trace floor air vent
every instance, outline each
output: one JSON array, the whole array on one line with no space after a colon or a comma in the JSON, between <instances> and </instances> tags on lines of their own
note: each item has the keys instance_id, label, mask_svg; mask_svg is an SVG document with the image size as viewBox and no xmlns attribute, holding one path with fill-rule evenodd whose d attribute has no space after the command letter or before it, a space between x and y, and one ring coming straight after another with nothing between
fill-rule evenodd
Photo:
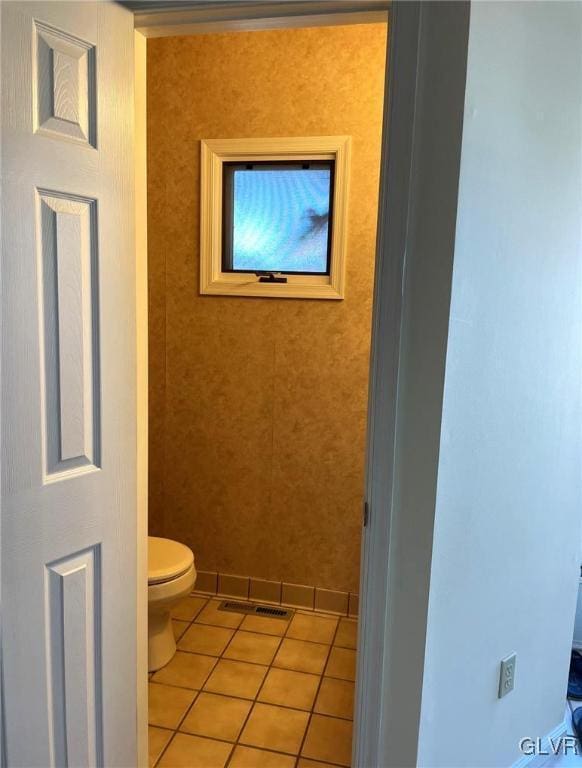
<instances>
[{"instance_id":1,"label":"floor air vent","mask_svg":"<svg viewBox=\"0 0 582 768\"><path fill-rule=\"evenodd\" d=\"M226 600L221 602L218 610L225 611L257 615L269 618L282 619L287 620L291 618L294 612L293 610L274 606L255 604L246 602Z\"/></svg>"}]
</instances>

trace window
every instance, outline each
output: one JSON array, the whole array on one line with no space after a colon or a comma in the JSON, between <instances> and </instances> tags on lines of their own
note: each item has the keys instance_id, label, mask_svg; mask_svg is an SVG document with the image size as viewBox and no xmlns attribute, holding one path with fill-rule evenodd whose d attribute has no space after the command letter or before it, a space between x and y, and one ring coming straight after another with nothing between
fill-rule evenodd
<instances>
[{"instance_id":1,"label":"window","mask_svg":"<svg viewBox=\"0 0 582 768\"><path fill-rule=\"evenodd\" d=\"M306 139L220 140L202 142L201 235L201 294L211 294L300 298L343 298L344 280L345 226L349 161L349 137L311 137Z\"/></svg>"},{"instance_id":2,"label":"window","mask_svg":"<svg viewBox=\"0 0 582 768\"><path fill-rule=\"evenodd\" d=\"M223 163L223 241L222 266L224 272L248 272L267 271L290 274L310 274L329 275L331 248L331 221L333 202L334 161L294 162L260 161L256 163Z\"/></svg>"}]
</instances>

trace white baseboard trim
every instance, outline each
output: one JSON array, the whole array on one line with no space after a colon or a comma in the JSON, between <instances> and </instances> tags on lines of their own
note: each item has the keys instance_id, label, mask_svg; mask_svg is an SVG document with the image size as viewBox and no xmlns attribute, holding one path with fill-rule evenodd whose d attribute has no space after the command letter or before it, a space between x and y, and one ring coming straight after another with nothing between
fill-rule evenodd
<instances>
[{"instance_id":1,"label":"white baseboard trim","mask_svg":"<svg viewBox=\"0 0 582 768\"><path fill-rule=\"evenodd\" d=\"M556 745L557 741L568 733L568 723L564 718L553 730L541 739L541 751L532 755L524 755L512 764L511 768L539 768L545 765L551 765L554 760L557 760L560 755L555 755L551 744Z\"/></svg>"}]
</instances>

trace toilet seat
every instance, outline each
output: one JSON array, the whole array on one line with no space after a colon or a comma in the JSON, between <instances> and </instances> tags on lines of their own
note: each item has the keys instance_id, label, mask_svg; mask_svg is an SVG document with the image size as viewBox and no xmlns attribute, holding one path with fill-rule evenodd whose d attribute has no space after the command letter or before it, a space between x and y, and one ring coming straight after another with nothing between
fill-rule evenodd
<instances>
[{"instance_id":1,"label":"toilet seat","mask_svg":"<svg viewBox=\"0 0 582 768\"><path fill-rule=\"evenodd\" d=\"M161 584L178 578L190 570L194 561L194 555L188 547L178 542L165 538L148 536L148 585Z\"/></svg>"}]
</instances>

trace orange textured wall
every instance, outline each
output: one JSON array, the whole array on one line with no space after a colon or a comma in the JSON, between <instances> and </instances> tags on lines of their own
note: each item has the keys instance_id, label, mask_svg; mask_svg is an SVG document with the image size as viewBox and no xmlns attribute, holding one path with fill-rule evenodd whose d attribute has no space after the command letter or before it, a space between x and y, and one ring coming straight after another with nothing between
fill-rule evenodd
<instances>
[{"instance_id":1,"label":"orange textured wall","mask_svg":"<svg viewBox=\"0 0 582 768\"><path fill-rule=\"evenodd\" d=\"M195 552L198 568L345 590L358 590L369 348L386 39L386 24L336 27L215 34L148 40L148 217L150 300L150 532L188 543ZM199 171L200 139L211 138L327 135L349 134L353 140L348 239L346 298L341 302L199 296Z\"/></svg>"}]
</instances>

